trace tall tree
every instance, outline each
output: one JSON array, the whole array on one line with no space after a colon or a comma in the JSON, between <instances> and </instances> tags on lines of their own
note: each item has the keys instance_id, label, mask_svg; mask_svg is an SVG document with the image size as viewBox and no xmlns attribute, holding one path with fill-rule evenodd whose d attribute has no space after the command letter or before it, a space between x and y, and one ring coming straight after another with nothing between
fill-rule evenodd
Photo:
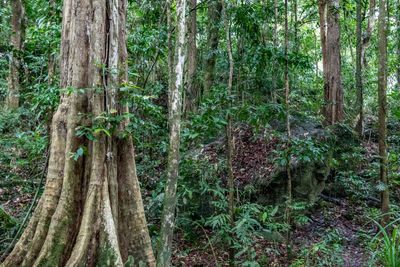
<instances>
[{"instance_id":1,"label":"tall tree","mask_svg":"<svg viewBox=\"0 0 400 267\"><path fill-rule=\"evenodd\" d=\"M345 117L344 110L344 99L342 81L341 59L340 28L340 17L339 0L327 0L326 6L324 2L320 2L320 19L322 23L326 21L321 16L325 16L325 10L326 8L326 19L327 27L326 31L321 29L321 41L323 53L326 59L324 65L324 105L322 111L325 117L325 124L327 125L342 121ZM323 39L326 39L326 46L324 51ZM325 24L321 23L321 27Z\"/></svg>"},{"instance_id":2,"label":"tall tree","mask_svg":"<svg viewBox=\"0 0 400 267\"><path fill-rule=\"evenodd\" d=\"M287 149L290 150L291 129L290 118L290 93L289 72L288 49L288 5L288 0L285 0L285 39L284 44L285 66L285 94L286 122L287 144ZM292 184L291 172L290 167L291 156L290 158L290 153L287 153L286 163L287 185L287 196L288 196L285 214L286 216L286 222L289 227L291 223ZM288 253L287 254L289 260L291 256L290 247L290 229L288 228L286 237Z\"/></svg>"},{"instance_id":3,"label":"tall tree","mask_svg":"<svg viewBox=\"0 0 400 267\"><path fill-rule=\"evenodd\" d=\"M23 49L25 38L25 8L23 0L12 0L11 3L12 14L11 17L11 30L10 43L12 48L9 66L8 82L8 86L7 109L15 109L19 107L19 100L20 78L20 73L22 65L22 59Z\"/></svg>"},{"instance_id":4,"label":"tall tree","mask_svg":"<svg viewBox=\"0 0 400 267\"><path fill-rule=\"evenodd\" d=\"M324 90L324 100L327 96L325 94L326 92L325 87L328 82L327 81L327 68L328 70L327 63L327 58L326 37L326 0L319 0L318 5L319 3L319 10L320 30L320 37L322 54L323 70Z\"/></svg>"},{"instance_id":5,"label":"tall tree","mask_svg":"<svg viewBox=\"0 0 400 267\"><path fill-rule=\"evenodd\" d=\"M387 17L388 19L387 1L383 0L379 0L378 35L378 84L379 124L379 134L378 141L379 145L380 167L380 179L386 188L381 193L381 208L383 215L383 223L386 224L390 222L389 207L389 198L387 158L387 98L386 94L387 86L387 36L388 24Z\"/></svg>"},{"instance_id":6,"label":"tall tree","mask_svg":"<svg viewBox=\"0 0 400 267\"><path fill-rule=\"evenodd\" d=\"M219 39L220 37L219 28L221 17L221 10L222 8L220 0L210 0L208 3L208 17L209 23L208 21L209 28L207 40L207 50L206 48L207 54L205 60L205 67L204 65L205 73L203 87L203 96L207 96L210 90L214 83L215 75L215 66L216 62Z\"/></svg>"},{"instance_id":7,"label":"tall tree","mask_svg":"<svg viewBox=\"0 0 400 267\"><path fill-rule=\"evenodd\" d=\"M161 233L158 253L157 258L157 266L167 267L171 265L170 261L173 235L175 223L175 212L177 197L177 188L179 161L180 133L183 82L185 55L186 15L185 17L186 0L176 0L176 28L175 26L176 39L174 55L174 72L169 74L172 75L172 83L169 89L169 114L168 118L169 130L169 148L168 155L167 178L164 197L161 227L160 233Z\"/></svg>"},{"instance_id":8,"label":"tall tree","mask_svg":"<svg viewBox=\"0 0 400 267\"><path fill-rule=\"evenodd\" d=\"M375 27L375 10L376 0L370 0L369 5L369 12L367 26L366 31L364 35L362 33L362 22L361 9L362 3L358 0L357 1L357 30L356 35L357 35L356 68L356 92L357 98L356 105L356 109L357 114L356 119L356 125L355 129L361 137L363 130L363 122L364 116L363 111L364 105L363 72L362 73L363 68L368 66L365 55L367 47L369 45L373 30Z\"/></svg>"},{"instance_id":9,"label":"tall tree","mask_svg":"<svg viewBox=\"0 0 400 267\"><path fill-rule=\"evenodd\" d=\"M361 137L362 136L363 130L363 95L362 72L362 20L362 16L361 12L362 6L361 0L357 0L356 21L356 35L357 39L356 48L356 83L357 99L356 103L357 113L357 120L355 129Z\"/></svg>"},{"instance_id":10,"label":"tall tree","mask_svg":"<svg viewBox=\"0 0 400 267\"><path fill-rule=\"evenodd\" d=\"M185 81L186 86L185 95L184 107L185 113L190 111L194 111L197 103L198 97L198 93L197 89L195 85L195 81L197 66L197 47L196 43L197 31L197 0L187 0L189 9L189 16L187 26L188 37L187 42L187 69Z\"/></svg>"},{"instance_id":11,"label":"tall tree","mask_svg":"<svg viewBox=\"0 0 400 267\"><path fill-rule=\"evenodd\" d=\"M59 106L53 118L52 125L49 165L45 190L31 219L24 233L12 252L4 262L5 266L96 266L104 264L121 267L131 254L137 262L143 261L147 266L155 266L155 261L148 232L136 171L132 138L127 134L128 118L128 106L121 101L124 96L119 90L120 85L129 86L126 65L127 58L125 25L126 11L126 1L80 0L65 0L63 8L62 35L60 59L61 87L71 91L62 93ZM80 126L92 127L93 131L83 132L79 130ZM112 127L107 121L115 122L116 126ZM104 116L109 117L108 121L101 120Z\"/></svg>"},{"instance_id":12,"label":"tall tree","mask_svg":"<svg viewBox=\"0 0 400 267\"><path fill-rule=\"evenodd\" d=\"M231 106L232 106L231 99L233 83L233 77L234 65L229 27L226 10L225 4L224 0L221 1L222 8L223 20L225 28L226 38L226 42L229 58L229 69L228 92L228 99L229 97L228 106L228 114L226 130L226 138L227 136L226 144L226 148L228 173L229 195L229 211L231 229L233 229L235 223L234 210L234 195L235 191L234 184L233 161L233 154L234 150L233 145L232 127L232 123ZM234 266L235 251L231 242L229 252L230 266ZM234 238L231 236L231 241Z\"/></svg>"}]
</instances>

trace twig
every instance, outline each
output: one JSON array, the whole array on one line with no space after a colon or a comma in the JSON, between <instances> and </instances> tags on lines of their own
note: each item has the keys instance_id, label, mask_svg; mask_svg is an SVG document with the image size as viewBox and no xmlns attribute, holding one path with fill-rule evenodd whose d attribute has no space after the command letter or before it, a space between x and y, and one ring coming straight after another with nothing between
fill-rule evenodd
<instances>
[{"instance_id":1,"label":"twig","mask_svg":"<svg viewBox=\"0 0 400 267\"><path fill-rule=\"evenodd\" d=\"M210 239L205 230L202 226L201 224L197 223L203 231L207 239L209 244L212 251L212 252L216 266L218 266L218 262L216 256L214 248Z\"/></svg>"}]
</instances>

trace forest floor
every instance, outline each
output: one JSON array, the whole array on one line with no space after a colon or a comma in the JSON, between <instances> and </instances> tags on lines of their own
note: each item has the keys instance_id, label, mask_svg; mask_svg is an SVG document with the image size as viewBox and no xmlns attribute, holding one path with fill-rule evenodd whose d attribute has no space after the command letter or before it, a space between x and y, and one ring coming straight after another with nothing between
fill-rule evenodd
<instances>
[{"instance_id":1,"label":"forest floor","mask_svg":"<svg viewBox=\"0 0 400 267\"><path fill-rule=\"evenodd\" d=\"M261 236L255 234L253 238L256 255L253 260L261 266L345 266L358 267L365 263L365 253L369 238L377 229L370 224L366 225L370 203L342 198L335 198L326 196L319 199L309 211L305 212L309 222L301 226L292 225L292 230L290 239L291 245L289 251L285 242L270 242ZM0 205L11 218L5 218L5 213L0 210L0 222L10 220L8 223L2 223L3 229L0 228L0 253L5 249L5 245L11 241L18 221L22 221L34 197L43 165L38 166L38 172L34 184L31 180L32 173L17 169L6 169L0 164L0 173L9 175L10 179L4 179L0 187ZM209 228L201 228L195 229L196 239L189 239L183 229L177 228L174 245L173 262L174 266L228 266L228 250L212 240L216 234ZM237 132L235 158L236 164L234 168L237 186L241 187L252 182L252 177L256 171L262 169L267 178L273 171L273 165L266 164L265 157L276 148L278 140L273 138L266 142L261 139L254 139L251 131ZM213 147L208 147L204 150L210 157L211 161L217 157L218 152ZM370 147L376 144L365 144L367 149L376 150ZM6 187L3 182L10 182ZM26 177L21 179L15 177Z\"/></svg>"},{"instance_id":2,"label":"forest floor","mask_svg":"<svg viewBox=\"0 0 400 267\"><path fill-rule=\"evenodd\" d=\"M257 256L255 260L266 264L262 266L288 266L297 262L299 266L336 266L355 267L362 266L366 244L361 241L360 229L363 225L364 210L358 203L354 203L344 200L340 200L340 204L320 200L315 211L309 215L310 220L308 224L294 228L291 238L292 242L292 259L288 261L286 244L266 241L261 237L254 236ZM198 236L195 242L186 239L184 233L178 230L174 240L173 265L178 266L227 266L228 254L225 248L212 245L210 240L214 234L211 229L196 229ZM16 186L7 192L9 200L2 200L0 204L4 207L5 211L16 219L21 220L33 198L33 193L23 194L20 186ZM0 200L5 193L4 189L0 193Z\"/></svg>"},{"instance_id":3,"label":"forest floor","mask_svg":"<svg viewBox=\"0 0 400 267\"><path fill-rule=\"evenodd\" d=\"M343 200L343 205L334 204L321 200L319 207L310 216L310 222L306 225L294 228L291 238L292 246L291 254L292 258L288 260L286 244L273 242L269 242L259 237L253 237L256 241L254 247L257 253L256 262L266 264L260 266L305 266L333 266L356 267L361 266L365 264L366 258L364 254L366 250L366 243L362 241L362 235L361 231L362 223L363 211L360 205ZM210 230L198 230L199 240L194 243L186 239L183 233L178 232L175 238L175 243L173 261L174 265L179 266L229 266L228 261L229 256L225 248L211 246L209 240L214 235Z\"/></svg>"}]
</instances>

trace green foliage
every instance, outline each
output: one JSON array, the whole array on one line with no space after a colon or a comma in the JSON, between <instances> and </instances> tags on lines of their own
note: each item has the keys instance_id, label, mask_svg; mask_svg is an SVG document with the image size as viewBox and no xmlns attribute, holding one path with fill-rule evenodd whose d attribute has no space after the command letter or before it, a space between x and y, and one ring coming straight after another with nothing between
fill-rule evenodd
<instances>
[{"instance_id":1,"label":"green foliage","mask_svg":"<svg viewBox=\"0 0 400 267\"><path fill-rule=\"evenodd\" d=\"M11 167L24 166L29 166L33 163L41 160L44 156L48 141L46 133L46 125L40 124L36 126L36 120L32 117L35 115L31 113L31 111L20 107L19 112L4 111L0 113L0 162L5 166ZM24 121L32 122L30 123L24 123Z\"/></svg>"},{"instance_id":2,"label":"green foliage","mask_svg":"<svg viewBox=\"0 0 400 267\"><path fill-rule=\"evenodd\" d=\"M337 266L335 265L341 266L344 264L343 253L343 245L344 239L337 229L329 231L328 229L323 241L315 244L310 248L307 247L302 250L298 258L295 259L290 266L294 267L297 266Z\"/></svg>"},{"instance_id":3,"label":"green foliage","mask_svg":"<svg viewBox=\"0 0 400 267\"><path fill-rule=\"evenodd\" d=\"M234 98L234 96L228 97L226 90L222 90L222 87L215 87L210 93L210 95L201 102L198 113L193 115L186 121L183 124L182 138L186 143L191 144L197 140L207 143L214 139L223 133L227 123L227 116L228 112L232 112L232 110L227 110L228 102Z\"/></svg>"},{"instance_id":4,"label":"green foliage","mask_svg":"<svg viewBox=\"0 0 400 267\"><path fill-rule=\"evenodd\" d=\"M396 224L400 219L400 218L392 221L385 226L381 225L375 218L371 220L374 224L378 226L379 231L371 240L367 248L367 252L371 252L371 256L368 260L369 264L378 262L387 267L394 267L400 265L400 246L398 232L398 228ZM383 215L377 216L382 217Z\"/></svg>"}]
</instances>

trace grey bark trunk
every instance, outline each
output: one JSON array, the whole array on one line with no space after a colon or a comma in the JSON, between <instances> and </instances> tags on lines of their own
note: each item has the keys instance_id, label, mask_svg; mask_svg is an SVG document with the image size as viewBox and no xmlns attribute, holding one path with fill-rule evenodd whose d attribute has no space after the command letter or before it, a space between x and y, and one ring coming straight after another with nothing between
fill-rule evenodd
<instances>
[{"instance_id":1,"label":"grey bark trunk","mask_svg":"<svg viewBox=\"0 0 400 267\"><path fill-rule=\"evenodd\" d=\"M177 189L179 162L180 132L183 84L183 75L185 56L185 47L186 23L185 18L186 0L177 0L176 5L176 25L175 30L176 34L176 38L174 58L174 72L169 74L172 76L172 85L169 89L169 114L168 118L169 128L169 148L168 155L167 178L164 197L159 248L157 252L157 266L166 267L171 265L170 259L171 257L173 235L175 224L175 211L177 199Z\"/></svg>"}]
</instances>

